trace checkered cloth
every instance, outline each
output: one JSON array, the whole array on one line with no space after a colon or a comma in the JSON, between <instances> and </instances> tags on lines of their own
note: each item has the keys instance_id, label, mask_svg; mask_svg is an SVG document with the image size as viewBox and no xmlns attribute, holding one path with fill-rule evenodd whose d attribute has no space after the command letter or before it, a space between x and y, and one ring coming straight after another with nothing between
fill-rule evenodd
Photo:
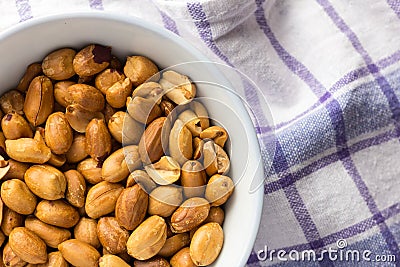
<instances>
[{"instance_id":1,"label":"checkered cloth","mask_svg":"<svg viewBox=\"0 0 400 267\"><path fill-rule=\"evenodd\" d=\"M152 1L134 0L117 1L113 0L51 0L0 1L0 29L37 16L69 11L101 10L137 16L161 25L186 39L212 59L233 66L249 76L258 86L266 97L274 118L276 137L274 158L265 180L264 210L256 244L247 266L261 266L275 264L286 266L345 266L351 263L327 258L320 262L266 261L258 261L257 252L268 246L268 250L303 251L311 249L319 253L327 247L336 247L338 240L345 239L348 249L370 249L373 255L395 255L400 263L400 167L400 103L400 2L396 0L213 0L204 0L197 2L157 0ZM265 146L273 129L262 124L257 128L260 141ZM394 266L394 263L361 262L358 266ZM250 105L256 108L260 101L248 99Z\"/></svg>"}]
</instances>

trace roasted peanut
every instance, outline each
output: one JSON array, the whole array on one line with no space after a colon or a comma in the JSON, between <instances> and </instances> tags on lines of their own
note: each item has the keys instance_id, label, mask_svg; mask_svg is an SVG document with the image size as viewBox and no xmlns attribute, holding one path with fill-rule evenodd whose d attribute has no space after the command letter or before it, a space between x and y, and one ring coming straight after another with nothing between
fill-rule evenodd
<instances>
[{"instance_id":1,"label":"roasted peanut","mask_svg":"<svg viewBox=\"0 0 400 267\"><path fill-rule=\"evenodd\" d=\"M76 163L81 161L87 157L88 155L85 149L82 149L83 146L84 148L86 144L86 140L85 135L81 134L76 134L73 138L73 139L72 143L69 149L66 153L66 159L68 163Z\"/></svg>"},{"instance_id":2,"label":"roasted peanut","mask_svg":"<svg viewBox=\"0 0 400 267\"><path fill-rule=\"evenodd\" d=\"M132 91L132 83L131 83L129 78L124 79L126 80L115 82L112 86L107 89L106 94L106 100L112 107L117 108L121 108L125 106L127 97L131 95Z\"/></svg>"},{"instance_id":3,"label":"roasted peanut","mask_svg":"<svg viewBox=\"0 0 400 267\"><path fill-rule=\"evenodd\" d=\"M113 217L103 217L98 220L97 229L97 234L100 242L104 248L112 254L117 254L126 251L126 243L129 237L129 232L123 228L119 225L117 220Z\"/></svg>"},{"instance_id":4,"label":"roasted peanut","mask_svg":"<svg viewBox=\"0 0 400 267\"><path fill-rule=\"evenodd\" d=\"M0 107L2 111L6 114L7 113L16 113L20 115L24 115L23 111L24 103L25 99L22 93L16 90L11 90L3 94L0 98Z\"/></svg>"},{"instance_id":5,"label":"roasted peanut","mask_svg":"<svg viewBox=\"0 0 400 267\"><path fill-rule=\"evenodd\" d=\"M108 156L111 151L111 137L107 127L104 121L96 118L91 120L86 129L85 135L86 139L86 153L94 159L98 161L103 161Z\"/></svg>"},{"instance_id":6,"label":"roasted peanut","mask_svg":"<svg viewBox=\"0 0 400 267\"><path fill-rule=\"evenodd\" d=\"M204 140L200 139L200 137L194 137L192 141L194 153L193 151L193 159L196 160L202 160L204 159L203 154L204 142L205 144Z\"/></svg>"},{"instance_id":7,"label":"roasted peanut","mask_svg":"<svg viewBox=\"0 0 400 267\"><path fill-rule=\"evenodd\" d=\"M77 210L72 206L62 200L48 201L50 200L43 200L39 202L34 213L37 218L46 223L51 225L60 227L65 228L69 228L75 226L79 219L79 214Z\"/></svg>"},{"instance_id":8,"label":"roasted peanut","mask_svg":"<svg viewBox=\"0 0 400 267\"><path fill-rule=\"evenodd\" d=\"M182 121L183 123L191 133L193 137L199 136L202 131L202 128L200 124L201 120L200 119L192 110L188 109L179 114L178 119Z\"/></svg>"},{"instance_id":9,"label":"roasted peanut","mask_svg":"<svg viewBox=\"0 0 400 267\"><path fill-rule=\"evenodd\" d=\"M156 188L150 193L148 211L149 215L158 215L164 217L169 217L181 204L183 200L182 189L176 186L170 185L168 186L160 186Z\"/></svg>"},{"instance_id":10,"label":"roasted peanut","mask_svg":"<svg viewBox=\"0 0 400 267\"><path fill-rule=\"evenodd\" d=\"M64 259L74 266L81 267L94 267L98 266L98 261L100 257L100 253L96 249L90 245L86 243L76 239L71 239L66 241L65 241L58 246L59 251L61 252Z\"/></svg>"},{"instance_id":11,"label":"roasted peanut","mask_svg":"<svg viewBox=\"0 0 400 267\"><path fill-rule=\"evenodd\" d=\"M66 193L65 197L68 202L72 205L79 208L83 207L85 202L86 184L84 177L76 170L69 170L64 173L67 183Z\"/></svg>"},{"instance_id":12,"label":"roasted peanut","mask_svg":"<svg viewBox=\"0 0 400 267\"><path fill-rule=\"evenodd\" d=\"M34 126L44 123L53 110L54 104L53 84L50 79L45 76L36 76L32 81L29 86L25 99L23 111L28 121Z\"/></svg>"},{"instance_id":13,"label":"roasted peanut","mask_svg":"<svg viewBox=\"0 0 400 267\"><path fill-rule=\"evenodd\" d=\"M29 167L31 165L24 163L11 159L9 159L8 162L8 166L10 167L8 171L4 177L3 180L16 179L23 180L24 175L26 171Z\"/></svg>"},{"instance_id":14,"label":"roasted peanut","mask_svg":"<svg viewBox=\"0 0 400 267\"><path fill-rule=\"evenodd\" d=\"M229 198L232 194L234 189L234 184L231 178L227 176L216 174L211 177L208 182L206 187L205 194L206 199L210 202L212 206L219 206L225 203Z\"/></svg>"},{"instance_id":15,"label":"roasted peanut","mask_svg":"<svg viewBox=\"0 0 400 267\"><path fill-rule=\"evenodd\" d=\"M6 151L9 156L16 161L41 164L46 162L50 159L51 155L51 150L44 144L32 138L21 138L14 140L6 140Z\"/></svg>"},{"instance_id":16,"label":"roasted peanut","mask_svg":"<svg viewBox=\"0 0 400 267\"><path fill-rule=\"evenodd\" d=\"M73 104L78 104L88 111L95 112L101 111L104 107L105 101L104 97L100 91L94 87L86 84L76 84L69 86L67 90Z\"/></svg>"},{"instance_id":17,"label":"roasted peanut","mask_svg":"<svg viewBox=\"0 0 400 267\"><path fill-rule=\"evenodd\" d=\"M102 113L104 117L104 119L108 126L108 123L110 120L113 114L114 115L117 111L118 110L114 108L106 102L104 109L103 108Z\"/></svg>"},{"instance_id":18,"label":"roasted peanut","mask_svg":"<svg viewBox=\"0 0 400 267\"><path fill-rule=\"evenodd\" d=\"M46 145L45 140L45 135L44 137L45 133L44 134L45 130L43 127L36 127L36 129L35 133L33 137L33 139L37 140L40 143Z\"/></svg>"},{"instance_id":19,"label":"roasted peanut","mask_svg":"<svg viewBox=\"0 0 400 267\"><path fill-rule=\"evenodd\" d=\"M117 111L117 112L113 114L108 122L108 128L111 134L117 141L126 145L134 144L138 144L142 135L144 131L144 125L143 125L131 118L131 116L125 112L121 111Z\"/></svg>"},{"instance_id":20,"label":"roasted peanut","mask_svg":"<svg viewBox=\"0 0 400 267\"><path fill-rule=\"evenodd\" d=\"M71 238L71 233L69 230L50 225L45 223L34 217L28 217L25 221L25 227L34 233L46 243L49 247L56 248L61 243Z\"/></svg>"},{"instance_id":21,"label":"roasted peanut","mask_svg":"<svg viewBox=\"0 0 400 267\"><path fill-rule=\"evenodd\" d=\"M126 102L127 110L130 116L139 122L144 124L148 124L161 115L161 110L157 104L152 100L147 99L140 97L136 97L134 98L128 97Z\"/></svg>"},{"instance_id":22,"label":"roasted peanut","mask_svg":"<svg viewBox=\"0 0 400 267\"><path fill-rule=\"evenodd\" d=\"M208 140L210 141L205 142L203 146L204 168L205 166L207 175L211 176L215 174L225 174L229 171L230 167L230 161L228 156L226 152L218 145L213 142L214 141Z\"/></svg>"},{"instance_id":23,"label":"roasted peanut","mask_svg":"<svg viewBox=\"0 0 400 267\"><path fill-rule=\"evenodd\" d=\"M103 255L99 260L99 266L102 267L129 267L131 266L124 261L124 260L117 256L110 254L106 254L108 255Z\"/></svg>"},{"instance_id":24,"label":"roasted peanut","mask_svg":"<svg viewBox=\"0 0 400 267\"><path fill-rule=\"evenodd\" d=\"M180 173L181 173L179 164L178 163L174 158L167 156L163 156L159 161L153 164L145 166L145 169L147 173L152 179L155 182L160 185L166 185L171 184L177 181L180 177Z\"/></svg>"},{"instance_id":25,"label":"roasted peanut","mask_svg":"<svg viewBox=\"0 0 400 267\"><path fill-rule=\"evenodd\" d=\"M53 153L58 154L63 154L67 152L71 146L73 141L73 132L63 112L55 112L49 116L46 122L45 129L45 141L47 145Z\"/></svg>"},{"instance_id":26,"label":"roasted peanut","mask_svg":"<svg viewBox=\"0 0 400 267\"><path fill-rule=\"evenodd\" d=\"M119 182L127 178L129 174L129 170L138 168L141 164L138 151L138 147L133 145L119 149L111 154L110 156L106 158L102 166L102 176L105 181L112 182Z\"/></svg>"},{"instance_id":27,"label":"roasted peanut","mask_svg":"<svg viewBox=\"0 0 400 267\"><path fill-rule=\"evenodd\" d=\"M158 186L155 183L145 171L141 170L134 170L129 176L127 180L127 184L126 187L130 187L137 183L138 184L140 185L142 189L148 193L150 192Z\"/></svg>"},{"instance_id":28,"label":"roasted peanut","mask_svg":"<svg viewBox=\"0 0 400 267\"><path fill-rule=\"evenodd\" d=\"M130 263L132 258L131 257L125 250L124 252L116 254L116 256L123 260L123 261L128 262ZM103 255L114 255L112 254L104 248L103 249Z\"/></svg>"},{"instance_id":29,"label":"roasted peanut","mask_svg":"<svg viewBox=\"0 0 400 267\"><path fill-rule=\"evenodd\" d=\"M96 219L101 216L105 215L114 211L117 200L123 189L122 185L110 183L106 181L104 181L97 184L90 189L87 194L85 205L85 209L89 217Z\"/></svg>"},{"instance_id":30,"label":"roasted peanut","mask_svg":"<svg viewBox=\"0 0 400 267\"><path fill-rule=\"evenodd\" d=\"M1 224L1 229L3 233L7 236L9 236L9 235L14 228L23 226L24 220L24 216L12 210L5 206L4 208L3 206L3 216Z\"/></svg>"},{"instance_id":31,"label":"roasted peanut","mask_svg":"<svg viewBox=\"0 0 400 267\"><path fill-rule=\"evenodd\" d=\"M148 164L157 161L161 158L164 153L164 149L163 144L166 144L166 138L165 134L168 134L166 130L163 131L164 124L166 123L166 117L159 117L150 124L149 124L141 138L139 144L139 151L141 159L143 163Z\"/></svg>"},{"instance_id":32,"label":"roasted peanut","mask_svg":"<svg viewBox=\"0 0 400 267\"><path fill-rule=\"evenodd\" d=\"M22 267L26 265L28 263L24 261L13 252L9 244L9 242L7 242L3 249L2 256L2 261L5 265L6 266L18 267Z\"/></svg>"},{"instance_id":33,"label":"roasted peanut","mask_svg":"<svg viewBox=\"0 0 400 267\"><path fill-rule=\"evenodd\" d=\"M147 82L140 85L136 88L135 89L132 94L132 98L141 97L147 99L149 99L158 104L160 104L162 96L163 96L163 89L162 89L160 84L155 82Z\"/></svg>"},{"instance_id":34,"label":"roasted peanut","mask_svg":"<svg viewBox=\"0 0 400 267\"><path fill-rule=\"evenodd\" d=\"M138 86L146 81L154 75L158 73L158 69L156 65L149 59L143 56L132 56L127 58L126 63L124 67L124 73L131 81L133 85L133 86L137 87Z\"/></svg>"},{"instance_id":35,"label":"roasted peanut","mask_svg":"<svg viewBox=\"0 0 400 267\"><path fill-rule=\"evenodd\" d=\"M135 260L134 263L133 267L156 267L154 266L161 267L170 267L170 266L169 262L165 259L161 257L157 257L157 256L147 260Z\"/></svg>"},{"instance_id":36,"label":"roasted peanut","mask_svg":"<svg viewBox=\"0 0 400 267\"><path fill-rule=\"evenodd\" d=\"M167 234L167 226L163 218L156 215L153 215L140 224L132 233L129 238L127 242L127 250L129 255L139 260L145 260L149 259L154 256L160 251L164 244L166 240Z\"/></svg>"},{"instance_id":37,"label":"roasted peanut","mask_svg":"<svg viewBox=\"0 0 400 267\"><path fill-rule=\"evenodd\" d=\"M207 217L209 213L210 206L207 200L203 198L195 197L185 200L181 205L171 216L171 225L176 233L181 233L189 231L202 223Z\"/></svg>"},{"instance_id":38,"label":"roasted peanut","mask_svg":"<svg viewBox=\"0 0 400 267\"><path fill-rule=\"evenodd\" d=\"M141 186L137 184L133 186L125 189L121 193L117 201L115 209L115 215L116 219L121 226L128 230L134 230L144 219L147 211L148 203L148 197L147 193L143 191L140 187Z\"/></svg>"},{"instance_id":39,"label":"roasted peanut","mask_svg":"<svg viewBox=\"0 0 400 267\"><path fill-rule=\"evenodd\" d=\"M136 88L133 92L132 97L128 98L126 104L128 113L137 121L144 124L148 124L161 115L161 110L159 106L160 100L163 94L163 90L159 84L154 82L148 82L142 84Z\"/></svg>"},{"instance_id":40,"label":"roasted peanut","mask_svg":"<svg viewBox=\"0 0 400 267\"><path fill-rule=\"evenodd\" d=\"M24 176L24 180L29 188L34 194L43 199L50 200L54 200L58 199L63 198L66 188L66 179L63 173L57 169L49 165L32 165L26 172Z\"/></svg>"},{"instance_id":41,"label":"roasted peanut","mask_svg":"<svg viewBox=\"0 0 400 267\"><path fill-rule=\"evenodd\" d=\"M104 180L103 179L101 173L102 169L98 162L95 159L89 158L82 161L77 165L77 169L84 177L87 182L91 184L95 184L99 183Z\"/></svg>"},{"instance_id":42,"label":"roasted peanut","mask_svg":"<svg viewBox=\"0 0 400 267\"><path fill-rule=\"evenodd\" d=\"M73 67L73 60L76 54L76 51L70 48L63 48L52 52L43 59L42 66L43 73L48 77L55 80L65 80L70 78L76 74Z\"/></svg>"},{"instance_id":43,"label":"roasted peanut","mask_svg":"<svg viewBox=\"0 0 400 267\"><path fill-rule=\"evenodd\" d=\"M0 180L4 177L5 177L8 172L10 169L9 162L5 160L4 159L1 155L0 157Z\"/></svg>"},{"instance_id":44,"label":"roasted peanut","mask_svg":"<svg viewBox=\"0 0 400 267\"><path fill-rule=\"evenodd\" d=\"M219 126L212 126L204 130L200 133L200 138L205 139L213 139L214 143L220 146L220 147L224 147L226 140L227 142L228 136L228 135L225 129Z\"/></svg>"},{"instance_id":45,"label":"roasted peanut","mask_svg":"<svg viewBox=\"0 0 400 267\"><path fill-rule=\"evenodd\" d=\"M6 206L16 212L25 215L32 214L36 207L37 199L35 195L30 191L28 187L23 181L16 179L11 179L13 180L8 180L2 183L1 188L1 198Z\"/></svg>"},{"instance_id":46,"label":"roasted peanut","mask_svg":"<svg viewBox=\"0 0 400 267\"><path fill-rule=\"evenodd\" d=\"M196 94L196 88L194 84L190 80L187 76L183 75L171 70L169 70L162 73L162 77L159 82L162 87L166 93L166 96L175 103L179 105L183 105L188 103L192 101Z\"/></svg>"},{"instance_id":47,"label":"roasted peanut","mask_svg":"<svg viewBox=\"0 0 400 267\"><path fill-rule=\"evenodd\" d=\"M129 171L133 171L141 167L142 165L142 163L140 159L139 150L138 146L134 145L130 145L128 146L124 146L123 149L123 153L125 157L125 161L128 167Z\"/></svg>"},{"instance_id":48,"label":"roasted peanut","mask_svg":"<svg viewBox=\"0 0 400 267\"><path fill-rule=\"evenodd\" d=\"M50 158L47 163L51 165L56 167L60 167L63 166L66 161L66 157L65 154L58 155L53 153L52 153Z\"/></svg>"},{"instance_id":49,"label":"roasted peanut","mask_svg":"<svg viewBox=\"0 0 400 267\"><path fill-rule=\"evenodd\" d=\"M5 138L10 139L17 139L25 137L30 138L34 137L33 136L33 132L27 121L24 118L24 117L14 112L12 113L7 113L3 118L1 122L1 127L3 131Z\"/></svg>"},{"instance_id":50,"label":"roasted peanut","mask_svg":"<svg viewBox=\"0 0 400 267\"><path fill-rule=\"evenodd\" d=\"M99 260L99 266L102 267L129 267L130 265L126 263L127 261L118 256L110 254L104 254ZM128 261L129 263L129 260Z\"/></svg>"},{"instance_id":51,"label":"roasted peanut","mask_svg":"<svg viewBox=\"0 0 400 267\"><path fill-rule=\"evenodd\" d=\"M189 247L185 247L179 251L170 259L171 267L196 267L197 265L193 263L193 262L190 255L190 251Z\"/></svg>"},{"instance_id":52,"label":"roasted peanut","mask_svg":"<svg viewBox=\"0 0 400 267\"><path fill-rule=\"evenodd\" d=\"M57 251L56 251L48 254L48 259L46 263L42 264L34 265L37 267L67 267L69 266L67 262L62 256L61 252Z\"/></svg>"},{"instance_id":53,"label":"roasted peanut","mask_svg":"<svg viewBox=\"0 0 400 267\"><path fill-rule=\"evenodd\" d=\"M103 71L96 76L95 80L95 84L96 88L100 90L105 96L106 93L108 88L109 88L117 82L123 81L125 79L125 75L117 70L112 68L108 68Z\"/></svg>"},{"instance_id":54,"label":"roasted peanut","mask_svg":"<svg viewBox=\"0 0 400 267\"><path fill-rule=\"evenodd\" d=\"M103 113L99 112L95 112L89 111L83 108L81 105L77 104L72 104L67 106L65 116L69 123L72 128L76 131L80 133L84 133L85 132L87 127L91 120L95 118L100 119L104 119L104 117Z\"/></svg>"},{"instance_id":55,"label":"roasted peanut","mask_svg":"<svg viewBox=\"0 0 400 267\"><path fill-rule=\"evenodd\" d=\"M72 104L72 101L68 91L68 87L76 83L72 81L58 81L54 86L54 95L55 101L63 107L65 108L69 105Z\"/></svg>"},{"instance_id":56,"label":"roasted peanut","mask_svg":"<svg viewBox=\"0 0 400 267\"><path fill-rule=\"evenodd\" d=\"M80 76L84 77L91 76L100 72L109 66L111 59L111 47L108 47L96 44L91 45L87 46L79 51L76 55L73 60L73 67L75 72Z\"/></svg>"},{"instance_id":57,"label":"roasted peanut","mask_svg":"<svg viewBox=\"0 0 400 267\"><path fill-rule=\"evenodd\" d=\"M180 119L177 119L174 124L171 130L169 137L169 152L171 156L177 160L179 164L183 165L186 161L192 158L193 151L192 140L192 135L190 131L184 124Z\"/></svg>"},{"instance_id":58,"label":"roasted peanut","mask_svg":"<svg viewBox=\"0 0 400 267\"><path fill-rule=\"evenodd\" d=\"M27 90L31 82L34 78L42 73L41 63L36 63L36 62L29 65L28 66L23 76L19 82L16 89L22 92L28 91Z\"/></svg>"},{"instance_id":59,"label":"roasted peanut","mask_svg":"<svg viewBox=\"0 0 400 267\"><path fill-rule=\"evenodd\" d=\"M183 190L186 197L189 198L197 196L197 197L201 197L204 195L205 187L207 181L207 177L204 168L200 162L195 160L189 160L182 166L181 173L181 183L184 188Z\"/></svg>"},{"instance_id":60,"label":"roasted peanut","mask_svg":"<svg viewBox=\"0 0 400 267\"><path fill-rule=\"evenodd\" d=\"M195 233L192 239L190 246L190 255L194 263L199 266L206 266L212 264L216 259L220 253L223 245L224 237L223 231L221 227L218 223L207 223L199 228Z\"/></svg>"},{"instance_id":61,"label":"roasted peanut","mask_svg":"<svg viewBox=\"0 0 400 267\"><path fill-rule=\"evenodd\" d=\"M204 105L201 102L194 100L189 103L189 107L196 115L199 119L199 123L198 123L202 131L206 129L210 126L210 122L208 112Z\"/></svg>"},{"instance_id":62,"label":"roasted peanut","mask_svg":"<svg viewBox=\"0 0 400 267\"><path fill-rule=\"evenodd\" d=\"M160 108L163 113L163 116L169 117L167 116L173 116L172 119L172 121L175 121L176 117L174 116L173 112L175 108L175 104L167 100L163 99L160 103Z\"/></svg>"},{"instance_id":63,"label":"roasted peanut","mask_svg":"<svg viewBox=\"0 0 400 267\"><path fill-rule=\"evenodd\" d=\"M190 243L190 238L188 233L180 233L182 234L177 234L172 236L172 237L167 238L167 239L164 245L157 255L159 255L163 257L168 258L172 256L178 252L178 251L184 247L189 245Z\"/></svg>"},{"instance_id":64,"label":"roasted peanut","mask_svg":"<svg viewBox=\"0 0 400 267\"><path fill-rule=\"evenodd\" d=\"M46 245L43 240L31 231L24 227L17 227L12 230L9 237L9 242L10 246L14 253L24 261L30 263L34 264L45 263L47 259Z\"/></svg>"},{"instance_id":65,"label":"roasted peanut","mask_svg":"<svg viewBox=\"0 0 400 267\"><path fill-rule=\"evenodd\" d=\"M74 237L79 240L87 243L95 248L99 248L101 246L97 233L97 221L93 219L89 218L82 217L75 227L74 228Z\"/></svg>"},{"instance_id":66,"label":"roasted peanut","mask_svg":"<svg viewBox=\"0 0 400 267\"><path fill-rule=\"evenodd\" d=\"M208 216L204 222L204 223L215 222L221 225L221 228L224 222L225 214L224 210L220 207L216 206L212 206L210 209L209 215Z\"/></svg>"}]
</instances>

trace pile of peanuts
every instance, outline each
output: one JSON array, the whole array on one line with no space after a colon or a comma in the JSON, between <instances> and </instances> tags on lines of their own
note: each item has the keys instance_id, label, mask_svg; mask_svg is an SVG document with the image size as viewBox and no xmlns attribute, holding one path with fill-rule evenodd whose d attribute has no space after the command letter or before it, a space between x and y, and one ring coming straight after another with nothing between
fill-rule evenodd
<instances>
[{"instance_id":1,"label":"pile of peanuts","mask_svg":"<svg viewBox=\"0 0 400 267\"><path fill-rule=\"evenodd\" d=\"M224 149L229 134L223 127L212 125L205 106L196 99L196 85L186 76L172 70L161 72L155 63L147 57L138 55L126 57L124 62L113 55L110 47L92 43L79 50L64 48L51 52L40 62L30 64L16 88L5 93L0 98L1 117L0 148L0 181L1 189L0 214L1 228L0 235L1 255L0 266L80 266L84 267L101 266L165 266L182 267L211 265L217 258L223 246L224 236L222 225L225 217L223 207L233 192L234 184L229 176L230 160Z\"/></svg>"}]
</instances>

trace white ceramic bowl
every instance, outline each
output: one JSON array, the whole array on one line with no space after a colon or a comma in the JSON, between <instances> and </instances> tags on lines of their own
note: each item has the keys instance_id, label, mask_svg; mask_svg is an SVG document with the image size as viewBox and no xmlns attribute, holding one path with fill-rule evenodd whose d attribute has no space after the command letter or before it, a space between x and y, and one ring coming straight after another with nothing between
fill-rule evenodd
<instances>
[{"instance_id":1,"label":"white ceramic bowl","mask_svg":"<svg viewBox=\"0 0 400 267\"><path fill-rule=\"evenodd\" d=\"M138 54L147 56L163 68L186 62L199 61L209 61L204 56L182 39L162 28L132 17L97 12L95 13L79 13L49 16L26 21L0 33L0 93L15 88L27 65L33 62L42 60L50 51L63 47L81 48L90 43L98 43L112 47L113 53L122 58L126 56ZM209 101L206 105L211 117L215 119L226 127L230 135L231 175L236 185L234 193L226 207L226 218L223 226L225 235L224 245L221 254L213 266L227 267L244 266L249 256L255 240L259 225L262 210L263 192L261 185L255 192L249 192L253 184L262 184L263 173L259 148L253 126L244 106L239 98L220 87L211 89L201 83L198 87L198 95L210 98L216 101ZM196 81L205 80L219 84L227 84L227 80L212 66L207 65L203 68L189 65L184 67L181 71Z\"/></svg>"}]
</instances>

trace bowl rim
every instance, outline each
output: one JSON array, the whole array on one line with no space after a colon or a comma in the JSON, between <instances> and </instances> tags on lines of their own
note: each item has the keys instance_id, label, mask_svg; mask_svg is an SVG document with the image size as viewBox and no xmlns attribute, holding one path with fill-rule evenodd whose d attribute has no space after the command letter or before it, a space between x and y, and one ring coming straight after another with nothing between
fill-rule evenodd
<instances>
[{"instance_id":1,"label":"bowl rim","mask_svg":"<svg viewBox=\"0 0 400 267\"><path fill-rule=\"evenodd\" d=\"M159 35L166 38L180 46L182 46L199 61L213 62L190 43L180 36L168 30L161 26L133 15L121 14L110 11L78 11L76 12L67 12L42 15L23 21L19 22L0 31L0 42L19 32L36 26L54 21L77 19L100 19L142 27ZM252 208L258 212L254 216L253 225L245 225L253 230L250 236L240 244L241 250L243 253L240 261L237 266L245 266L250 256L254 246L261 221L263 209L263 203L264 195L263 186L261 186L252 192L257 200ZM247 118L244 124L245 129L249 131L250 135L248 138L252 143L248 145L257 145L257 150L252 152L257 158L261 159L261 151L260 145L251 118L242 101L237 97L231 99L242 107L246 114L243 115ZM260 174L262 179L265 177L264 168L264 163L260 160L258 164L260 169L254 172L255 176ZM217 68L213 68L212 72L221 73L218 78L222 80L227 80Z\"/></svg>"},{"instance_id":2,"label":"bowl rim","mask_svg":"<svg viewBox=\"0 0 400 267\"><path fill-rule=\"evenodd\" d=\"M134 24L147 29L147 30L155 32L159 35L163 36L177 44L182 45L189 51L195 55L200 61L211 61L203 53L189 43L179 35L173 33L159 25L145 20L133 15L121 14L110 11L78 11L76 12L68 12L42 15L18 22L0 31L0 42L4 39L14 34L23 29L58 20L79 19L102 19L130 24Z\"/></svg>"}]
</instances>

